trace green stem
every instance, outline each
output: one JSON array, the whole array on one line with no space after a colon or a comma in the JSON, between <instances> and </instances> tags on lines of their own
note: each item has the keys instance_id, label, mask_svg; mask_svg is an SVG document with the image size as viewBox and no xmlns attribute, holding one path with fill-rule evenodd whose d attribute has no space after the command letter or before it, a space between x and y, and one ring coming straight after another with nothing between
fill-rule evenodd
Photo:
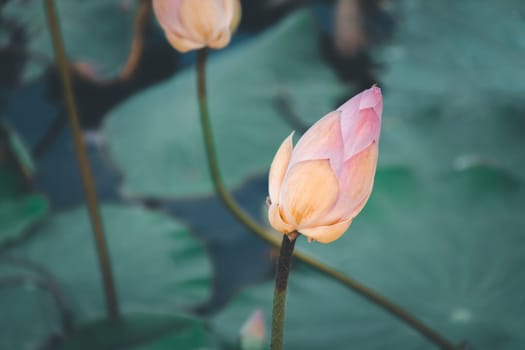
<instances>
[{"instance_id":1,"label":"green stem","mask_svg":"<svg viewBox=\"0 0 525 350\"><path fill-rule=\"evenodd\" d=\"M207 53L205 49L198 51L197 64L198 96L200 111L200 117L209 170L216 192L223 203L236 219L248 229L256 234L261 238L274 246L279 247L280 243L279 237L269 232L242 209L228 191L222 181L216 156L207 105L206 92L206 74L205 70ZM456 348L451 342L397 305L355 280L309 256L301 251L295 250L293 255L302 262L310 266L316 270L336 280L360 295L388 312L417 331L437 346L444 350L455 350Z\"/></svg>"},{"instance_id":2,"label":"green stem","mask_svg":"<svg viewBox=\"0 0 525 350\"><path fill-rule=\"evenodd\" d=\"M285 317L286 299L288 282L288 278L291 266L291 262L296 240L296 236L283 235L277 269L275 283L272 316L271 350L283 350L284 334L284 325Z\"/></svg>"},{"instance_id":3,"label":"green stem","mask_svg":"<svg viewBox=\"0 0 525 350\"><path fill-rule=\"evenodd\" d=\"M73 137L75 152L79 165L89 213L94 235L104 287L108 317L115 320L119 314L118 300L116 294L113 279L110 260L104 233L103 226L97 204L97 200L96 191L83 139L75 98L73 91L68 61L66 57L65 51L61 34L59 22L53 0L45 0L45 9L51 34L54 50L56 63L59 71L65 96L66 104L71 130Z\"/></svg>"}]
</instances>

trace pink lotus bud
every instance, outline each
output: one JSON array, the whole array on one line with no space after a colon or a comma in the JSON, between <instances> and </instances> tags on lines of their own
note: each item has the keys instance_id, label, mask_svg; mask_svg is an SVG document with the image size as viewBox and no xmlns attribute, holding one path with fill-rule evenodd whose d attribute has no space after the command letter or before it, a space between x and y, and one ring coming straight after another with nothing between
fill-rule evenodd
<instances>
[{"instance_id":1,"label":"pink lotus bud","mask_svg":"<svg viewBox=\"0 0 525 350\"><path fill-rule=\"evenodd\" d=\"M153 0L153 6L155 14L171 45L177 50L181 52L185 52L205 47L210 47L215 49L219 49L225 47L229 43L232 33L236 28L240 20L240 15L241 9L239 0Z\"/></svg>"},{"instance_id":2,"label":"pink lotus bud","mask_svg":"<svg viewBox=\"0 0 525 350\"><path fill-rule=\"evenodd\" d=\"M240 336L241 349L248 350L263 349L265 342L265 321L263 312L260 308L254 312L244 324L241 329Z\"/></svg>"},{"instance_id":3,"label":"pink lotus bud","mask_svg":"<svg viewBox=\"0 0 525 350\"><path fill-rule=\"evenodd\" d=\"M274 158L269 173L269 221L273 228L285 234L297 231L312 240L328 243L337 239L347 230L353 219L363 208L371 194L377 162L382 108L381 90L375 86L355 96L336 110L326 115L313 125L300 139L294 149L292 142L293 133L284 140Z\"/></svg>"}]
</instances>

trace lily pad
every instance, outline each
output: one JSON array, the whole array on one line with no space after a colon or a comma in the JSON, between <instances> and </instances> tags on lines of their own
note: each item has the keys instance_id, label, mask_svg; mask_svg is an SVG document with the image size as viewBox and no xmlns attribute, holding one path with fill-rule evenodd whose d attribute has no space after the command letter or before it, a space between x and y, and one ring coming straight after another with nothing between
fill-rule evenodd
<instances>
[{"instance_id":1,"label":"lily pad","mask_svg":"<svg viewBox=\"0 0 525 350\"><path fill-rule=\"evenodd\" d=\"M0 306L3 316L0 320L0 349L14 349L27 350L39 348L43 340L51 336L61 334L63 330L58 309L51 293L47 290L38 285L39 278L21 269L17 269L0 264Z\"/></svg>"},{"instance_id":2,"label":"lily pad","mask_svg":"<svg viewBox=\"0 0 525 350\"><path fill-rule=\"evenodd\" d=\"M295 112L307 123L313 122L334 108L337 101L345 93L345 89L328 66L324 62L319 52L315 22L307 12L298 12L272 29L253 40L211 57L207 68L209 103L217 154L225 182L230 187L237 185L249 175L266 170L279 144L292 130L276 104L283 95L289 98ZM180 196L209 194L212 190L202 140L197 101L194 68L180 73L165 83L159 84L137 95L109 113L104 128L108 141L111 156L124 175L123 191L129 195L165 198Z\"/></svg>"},{"instance_id":3,"label":"lily pad","mask_svg":"<svg viewBox=\"0 0 525 350\"><path fill-rule=\"evenodd\" d=\"M143 209L113 205L103 205L102 213L117 292L122 309L126 311L149 311L174 312L181 309L194 307L206 301L210 297L211 281L211 265L202 243L193 237L186 228L164 214ZM12 255L25 257L38 263L54 274L71 302L74 313L78 321L86 321L99 319L105 315L103 291L97 255L86 208L83 207L56 215L29 240L13 250Z\"/></svg>"},{"instance_id":4,"label":"lily pad","mask_svg":"<svg viewBox=\"0 0 525 350\"><path fill-rule=\"evenodd\" d=\"M105 79L116 77L125 63L131 47L133 32L133 25L137 1L107 0L56 0L56 4L65 46L69 57L74 64L80 64L98 78ZM42 1L10 1L1 7L3 16L12 21L25 30L28 40L27 47L30 57L25 67L22 79L27 81L34 79L43 73L47 67L45 63L53 62L54 55Z\"/></svg>"},{"instance_id":5,"label":"lily pad","mask_svg":"<svg viewBox=\"0 0 525 350\"><path fill-rule=\"evenodd\" d=\"M522 214L525 198L521 183L504 171L486 167L475 167L445 175L432 182L423 181L407 168L392 168L379 171L374 192L369 204L341 239L329 245L309 244L299 237L298 247L338 270L357 279L407 310L457 344L465 341L476 349L519 350L525 343L523 333L525 298L523 291L525 278L521 271L525 261L525 219ZM431 343L394 317L333 281L304 267L291 273L287 313L286 346L293 349L319 349L329 343L331 349L434 349ZM243 321L257 308L264 308L268 322L271 312L272 282L243 292L213 323L234 344Z\"/></svg>"},{"instance_id":6,"label":"lily pad","mask_svg":"<svg viewBox=\"0 0 525 350\"><path fill-rule=\"evenodd\" d=\"M46 216L48 212L48 204L47 200L44 196L36 194L27 194L29 195L18 196L14 198L10 198L0 197L0 246L8 242L16 240L24 232Z\"/></svg>"},{"instance_id":7,"label":"lily pad","mask_svg":"<svg viewBox=\"0 0 525 350\"><path fill-rule=\"evenodd\" d=\"M14 132L1 124L0 135L0 246L17 238L28 229L44 218L47 215L49 208L47 200L43 195L31 192L26 183L24 183L24 179L30 176L34 168L31 160L24 146Z\"/></svg>"},{"instance_id":8,"label":"lily pad","mask_svg":"<svg viewBox=\"0 0 525 350\"><path fill-rule=\"evenodd\" d=\"M520 132L525 126L524 109L521 101L525 91L525 80L518 68L525 53L525 42L522 34L525 30L525 3L518 0L507 0L500 2L458 1L448 0L430 3L422 0L404 0L393 3L393 11L400 20L396 29L394 41L376 51L376 57L385 67L380 80L385 91L383 128L380 165L394 165L405 164L422 173L431 175L437 172L445 172L474 164L483 164L497 166L525 180L525 141Z\"/></svg>"},{"instance_id":9,"label":"lily pad","mask_svg":"<svg viewBox=\"0 0 525 350\"><path fill-rule=\"evenodd\" d=\"M66 339L59 349L64 350L87 350L96 349L103 350L126 349L142 350L169 349L191 350L198 349L210 349L214 348L212 337L204 322L198 319L184 315L150 314L128 314L115 321L103 320L84 325Z\"/></svg>"}]
</instances>

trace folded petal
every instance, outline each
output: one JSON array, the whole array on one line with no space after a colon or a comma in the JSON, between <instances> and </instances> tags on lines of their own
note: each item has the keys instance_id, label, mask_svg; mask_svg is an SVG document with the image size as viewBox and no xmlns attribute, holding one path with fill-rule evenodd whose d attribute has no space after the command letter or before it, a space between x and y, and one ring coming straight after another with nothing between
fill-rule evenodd
<instances>
[{"instance_id":1,"label":"folded petal","mask_svg":"<svg viewBox=\"0 0 525 350\"><path fill-rule=\"evenodd\" d=\"M196 41L200 41L207 44L213 39L216 34L223 29L229 29L229 22L227 18L225 18L225 10L220 2L216 0L201 0L197 1L193 0L182 0L180 7L180 17L188 35L188 37Z\"/></svg>"},{"instance_id":2,"label":"folded petal","mask_svg":"<svg viewBox=\"0 0 525 350\"><path fill-rule=\"evenodd\" d=\"M358 112L360 105L361 98L364 92L354 96L338 108L337 107L337 111L343 112L344 116L347 118L350 116L354 115Z\"/></svg>"},{"instance_id":3,"label":"folded petal","mask_svg":"<svg viewBox=\"0 0 525 350\"><path fill-rule=\"evenodd\" d=\"M232 9L233 13L230 20L230 27L229 27L231 32L235 32L241 20L242 12L240 0L226 0L224 1L229 1L234 4Z\"/></svg>"},{"instance_id":4,"label":"folded petal","mask_svg":"<svg viewBox=\"0 0 525 350\"><path fill-rule=\"evenodd\" d=\"M291 156L293 148L293 143L292 139L294 133L292 132L282 143L279 148L275 155L270 168L269 175L269 191L270 201L273 203L277 203L279 198L279 194L282 182L286 173Z\"/></svg>"},{"instance_id":5,"label":"folded petal","mask_svg":"<svg viewBox=\"0 0 525 350\"><path fill-rule=\"evenodd\" d=\"M230 41L231 37L231 33L229 29L228 28L224 28L222 29L217 31L212 34L207 40L207 45L211 48L216 49L220 49L226 46Z\"/></svg>"},{"instance_id":6,"label":"folded petal","mask_svg":"<svg viewBox=\"0 0 525 350\"><path fill-rule=\"evenodd\" d=\"M282 233L286 234L292 232L296 230L295 227L289 224L284 221L282 216L281 215L280 209L278 204L271 204L268 211L268 219L271 226L276 230Z\"/></svg>"},{"instance_id":7,"label":"folded petal","mask_svg":"<svg viewBox=\"0 0 525 350\"><path fill-rule=\"evenodd\" d=\"M380 117L382 113L382 97L381 90L378 86L374 86L369 89L362 92L360 101L359 106L360 110L361 109L373 108L375 112Z\"/></svg>"},{"instance_id":8,"label":"folded petal","mask_svg":"<svg viewBox=\"0 0 525 350\"><path fill-rule=\"evenodd\" d=\"M299 232L310 239L317 241L321 243L329 243L341 237L351 224L352 220L348 220L331 225L314 227L312 228L300 229Z\"/></svg>"},{"instance_id":9,"label":"folded petal","mask_svg":"<svg viewBox=\"0 0 525 350\"><path fill-rule=\"evenodd\" d=\"M301 161L292 166L288 171L281 186L279 204L282 210L283 220L295 226L313 226L317 219L321 219L337 200L339 187L337 178L331 167L328 159Z\"/></svg>"},{"instance_id":10,"label":"folded petal","mask_svg":"<svg viewBox=\"0 0 525 350\"><path fill-rule=\"evenodd\" d=\"M153 0L153 6L154 12L161 26L165 31L174 32L180 34L184 31L182 23L180 19L179 12L180 5L182 0Z\"/></svg>"},{"instance_id":11,"label":"folded petal","mask_svg":"<svg viewBox=\"0 0 525 350\"><path fill-rule=\"evenodd\" d=\"M355 154L360 152L374 142L379 141L380 127L380 117L373 108L368 108L359 111L356 116L349 117L345 117L344 112L341 118L341 124L344 146L344 160L347 160Z\"/></svg>"},{"instance_id":12,"label":"folded petal","mask_svg":"<svg viewBox=\"0 0 525 350\"><path fill-rule=\"evenodd\" d=\"M230 24L234 15L234 11L236 7L236 2L238 2L238 0L219 0L221 4L224 11L225 20Z\"/></svg>"},{"instance_id":13,"label":"folded petal","mask_svg":"<svg viewBox=\"0 0 525 350\"><path fill-rule=\"evenodd\" d=\"M183 53L188 51L197 49L206 46L206 44L199 41L194 41L178 35L172 32L165 31L166 37L170 44L178 51Z\"/></svg>"},{"instance_id":14,"label":"folded petal","mask_svg":"<svg viewBox=\"0 0 525 350\"><path fill-rule=\"evenodd\" d=\"M366 203L372 191L378 156L378 148L377 143L373 143L368 147L345 162L341 173L339 177L339 197L334 207L327 216L327 219L335 221L352 219L359 213Z\"/></svg>"},{"instance_id":15,"label":"folded petal","mask_svg":"<svg viewBox=\"0 0 525 350\"><path fill-rule=\"evenodd\" d=\"M241 9L240 0L221 0L222 5L224 9L225 20L229 25L229 29L231 32L235 31L240 21L241 17Z\"/></svg>"},{"instance_id":16,"label":"folded petal","mask_svg":"<svg viewBox=\"0 0 525 350\"><path fill-rule=\"evenodd\" d=\"M329 159L333 169L337 172L342 165L343 159L343 143L340 120L340 112L335 111L326 115L317 122L301 137L293 151L290 167L294 164L305 160L322 159Z\"/></svg>"},{"instance_id":17,"label":"folded petal","mask_svg":"<svg viewBox=\"0 0 525 350\"><path fill-rule=\"evenodd\" d=\"M352 115L356 113L359 109L373 108L379 116L382 112L382 97L381 90L378 86L374 86L364 91L353 97L338 108L337 110L345 112L346 115Z\"/></svg>"}]
</instances>

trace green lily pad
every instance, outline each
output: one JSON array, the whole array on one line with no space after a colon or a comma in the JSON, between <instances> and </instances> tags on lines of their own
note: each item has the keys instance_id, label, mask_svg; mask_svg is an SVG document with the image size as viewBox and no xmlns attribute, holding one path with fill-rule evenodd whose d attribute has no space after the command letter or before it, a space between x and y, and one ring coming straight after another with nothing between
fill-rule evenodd
<instances>
[{"instance_id":1,"label":"green lily pad","mask_svg":"<svg viewBox=\"0 0 525 350\"><path fill-rule=\"evenodd\" d=\"M44 218L50 209L46 198L42 195L30 192L24 182L24 178L30 176L34 168L32 161L27 151L22 143L15 133L9 128L0 124L0 235L0 246L17 238L28 229Z\"/></svg>"},{"instance_id":2,"label":"green lily pad","mask_svg":"<svg viewBox=\"0 0 525 350\"><path fill-rule=\"evenodd\" d=\"M24 232L46 216L49 208L47 200L44 196L36 194L30 194L8 199L0 197L0 246L7 242L12 241L19 237Z\"/></svg>"},{"instance_id":3,"label":"green lily pad","mask_svg":"<svg viewBox=\"0 0 525 350\"><path fill-rule=\"evenodd\" d=\"M31 155L25 144L21 138L10 126L6 124L2 124L1 127L7 136L7 143L8 147L19 166L24 172L26 175L30 175L34 174L35 170L35 165Z\"/></svg>"},{"instance_id":4,"label":"green lily pad","mask_svg":"<svg viewBox=\"0 0 525 350\"><path fill-rule=\"evenodd\" d=\"M266 170L279 144L292 130L277 106L277 101L284 95L288 96L295 112L308 123L315 121L334 108L338 99L344 95L345 90L332 71L324 62L319 52L315 22L307 12L301 12L293 15L256 39L211 57L208 67L208 84L209 104L217 154L225 182L230 187L238 184L249 175ZM208 194L212 191L202 140L197 101L194 68L180 73L165 83L159 84L137 95L109 113L104 128L112 158L124 174L123 191L133 196L166 197Z\"/></svg>"},{"instance_id":5,"label":"green lily pad","mask_svg":"<svg viewBox=\"0 0 525 350\"><path fill-rule=\"evenodd\" d=\"M525 43L521 34L525 31L525 4L518 0L480 3L474 0L457 1L449 0L435 2L403 0L393 3L393 12L400 20L397 27L394 40L388 45L377 50L376 57L385 67L380 78L385 93L380 165L406 164L422 173L431 174L457 169L474 164L485 164L501 167L525 180L525 141L521 133L525 126L524 109L521 101L525 91L525 80L519 70L521 57L525 57Z\"/></svg>"},{"instance_id":6,"label":"green lily pad","mask_svg":"<svg viewBox=\"0 0 525 350\"><path fill-rule=\"evenodd\" d=\"M215 348L212 337L204 322L198 319L184 315L140 314L131 314L122 316L118 321L103 320L81 326L77 331L67 338L59 348L61 350L89 350L93 349L102 350L127 349L141 350L172 349L188 350L201 349L210 349Z\"/></svg>"},{"instance_id":7,"label":"green lily pad","mask_svg":"<svg viewBox=\"0 0 525 350\"><path fill-rule=\"evenodd\" d=\"M357 279L407 310L456 344L466 341L476 349L519 350L525 343L523 332L525 300L525 278L521 271L525 261L525 218L522 214L525 198L521 183L506 172L499 169L481 166L447 174L432 182L424 181L406 168L385 169L378 172L375 188L370 202L341 239L328 245L308 244L301 237L297 247L338 270ZM330 349L359 349L363 350L396 349L434 349L431 343L394 317L333 281L305 267L291 272L287 314L286 347L292 349L320 349L330 343ZM269 322L273 286L270 282L262 286L250 289L243 293L213 321L217 330L235 343L242 323L256 308L263 308Z\"/></svg>"},{"instance_id":8,"label":"green lily pad","mask_svg":"<svg viewBox=\"0 0 525 350\"><path fill-rule=\"evenodd\" d=\"M40 288L30 281L37 278L23 270L0 264L0 306L3 316L0 320L0 349L15 349L26 350L39 348L43 340L54 334L62 334L62 327L59 313L52 295L45 288Z\"/></svg>"},{"instance_id":9,"label":"green lily pad","mask_svg":"<svg viewBox=\"0 0 525 350\"><path fill-rule=\"evenodd\" d=\"M202 243L193 237L186 228L166 215L158 212L153 212L140 208L126 207L115 205L103 205L102 213L118 296L122 309L126 311L160 311L166 313L197 306L209 298L211 290L211 265ZM13 255L25 257L40 264L56 276L71 304L77 320L82 321L97 320L105 315L105 305L97 255L86 208L82 207L56 215L29 240L11 251Z\"/></svg>"},{"instance_id":10,"label":"green lily pad","mask_svg":"<svg viewBox=\"0 0 525 350\"><path fill-rule=\"evenodd\" d=\"M71 61L76 64L81 64L99 79L106 79L116 77L125 63L131 47L133 32L133 25L137 1L107 0L57 0L56 4L65 46ZM43 1L10 1L2 6L2 15L9 19L25 30L28 38L27 49L31 58L25 66L23 74L23 80L31 80L39 76L45 71L47 62L54 62L54 54L44 9Z\"/></svg>"}]
</instances>

